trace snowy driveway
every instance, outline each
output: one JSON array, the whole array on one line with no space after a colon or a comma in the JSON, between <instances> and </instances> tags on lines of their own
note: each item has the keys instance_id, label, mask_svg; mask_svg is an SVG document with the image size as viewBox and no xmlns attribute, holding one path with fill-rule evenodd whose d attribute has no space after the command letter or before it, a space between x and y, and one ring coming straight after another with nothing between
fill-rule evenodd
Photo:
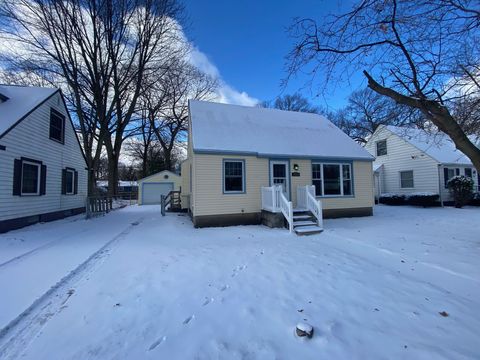
<instances>
[{"instance_id":1,"label":"snowy driveway","mask_svg":"<svg viewBox=\"0 0 480 360\"><path fill-rule=\"evenodd\" d=\"M300 238L284 230L253 226L194 230L188 217L171 214L162 219L157 206L123 208L99 219L84 220L79 217L36 226L0 235L0 358L52 359L263 359L325 358L330 359L448 359L477 358L480 353L480 264L480 209L377 207L374 217L326 221L324 234ZM294 326L300 320L314 325L315 337L307 341L294 337Z\"/></svg>"}]
</instances>

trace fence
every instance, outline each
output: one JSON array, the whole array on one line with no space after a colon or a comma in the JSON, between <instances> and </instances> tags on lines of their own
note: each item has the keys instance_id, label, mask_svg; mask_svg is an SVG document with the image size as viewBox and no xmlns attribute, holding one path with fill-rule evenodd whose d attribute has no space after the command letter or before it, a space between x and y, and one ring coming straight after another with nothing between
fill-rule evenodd
<instances>
[{"instance_id":1,"label":"fence","mask_svg":"<svg viewBox=\"0 0 480 360\"><path fill-rule=\"evenodd\" d=\"M107 213L113 209L113 198L106 196L93 196L87 197L86 204L86 217L89 218Z\"/></svg>"}]
</instances>

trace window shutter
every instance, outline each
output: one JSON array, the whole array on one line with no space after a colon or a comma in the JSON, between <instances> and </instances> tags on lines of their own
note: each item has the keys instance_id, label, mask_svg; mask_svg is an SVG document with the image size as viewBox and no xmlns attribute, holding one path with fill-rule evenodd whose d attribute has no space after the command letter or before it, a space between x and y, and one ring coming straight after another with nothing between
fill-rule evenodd
<instances>
[{"instance_id":1,"label":"window shutter","mask_svg":"<svg viewBox=\"0 0 480 360\"><path fill-rule=\"evenodd\" d=\"M40 195L45 195L46 193L46 184L47 166L45 165L41 165L41 170L40 189Z\"/></svg>"},{"instance_id":2,"label":"window shutter","mask_svg":"<svg viewBox=\"0 0 480 360\"><path fill-rule=\"evenodd\" d=\"M444 169L444 183L446 189L448 186L448 179L449 181L448 174L448 168L444 168L443 171Z\"/></svg>"},{"instance_id":3,"label":"window shutter","mask_svg":"<svg viewBox=\"0 0 480 360\"><path fill-rule=\"evenodd\" d=\"M16 196L20 196L21 194L21 188L22 168L22 161L19 159L15 159L14 162L13 183L13 195Z\"/></svg>"},{"instance_id":4,"label":"window shutter","mask_svg":"<svg viewBox=\"0 0 480 360\"><path fill-rule=\"evenodd\" d=\"M61 194L65 195L66 193L66 169L62 169L62 175L61 190Z\"/></svg>"},{"instance_id":5,"label":"window shutter","mask_svg":"<svg viewBox=\"0 0 480 360\"><path fill-rule=\"evenodd\" d=\"M78 172L76 171L74 171L74 194L77 194L78 192Z\"/></svg>"}]
</instances>

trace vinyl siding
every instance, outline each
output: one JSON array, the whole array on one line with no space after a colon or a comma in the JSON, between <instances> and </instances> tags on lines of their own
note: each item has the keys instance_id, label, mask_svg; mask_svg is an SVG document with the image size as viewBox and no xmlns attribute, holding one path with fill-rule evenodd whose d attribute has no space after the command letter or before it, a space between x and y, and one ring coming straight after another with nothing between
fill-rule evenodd
<instances>
[{"instance_id":1,"label":"vinyl siding","mask_svg":"<svg viewBox=\"0 0 480 360\"><path fill-rule=\"evenodd\" d=\"M221 214L234 214L259 212L261 205L261 187L269 185L269 163L268 159L254 157L252 156L218 155L195 154L194 159L194 177L195 181L194 200L194 216L212 215ZM223 159L241 159L245 161L246 180L245 193L237 194L223 194Z\"/></svg>"},{"instance_id":2,"label":"vinyl siding","mask_svg":"<svg viewBox=\"0 0 480 360\"><path fill-rule=\"evenodd\" d=\"M6 151L0 151L0 221L10 219L76 208L84 206L87 193L87 173L85 162L73 128L70 122L60 94L57 93L33 112L2 138L0 138L0 145L6 146ZM47 166L46 187L46 194L42 196L12 196L14 159L18 159L24 157L41 161ZM65 115L65 143L61 144L49 139L50 107ZM78 173L78 195L61 195L62 171L65 167L75 168Z\"/></svg>"},{"instance_id":3,"label":"vinyl siding","mask_svg":"<svg viewBox=\"0 0 480 360\"><path fill-rule=\"evenodd\" d=\"M181 203L182 209L187 209L191 206L189 205L190 201L190 171L191 159L187 158L186 160L182 162L181 167L181 177L182 181L181 190Z\"/></svg>"},{"instance_id":4,"label":"vinyl siding","mask_svg":"<svg viewBox=\"0 0 480 360\"><path fill-rule=\"evenodd\" d=\"M261 211L261 186L269 186L269 159L250 156L218 155L194 154L194 208L193 215L198 216L224 214L252 213ZM353 165L354 185L354 197L321 198L323 205L325 209L360 208L373 206L373 185L372 162L354 161ZM223 159L241 159L245 161L246 175L246 192L241 194L223 194ZM296 204L296 194L297 186L306 185L311 185L311 160L290 159L290 165L299 164L300 177L290 177L291 184L292 202Z\"/></svg>"},{"instance_id":5,"label":"vinyl siding","mask_svg":"<svg viewBox=\"0 0 480 360\"><path fill-rule=\"evenodd\" d=\"M346 197L340 197L330 198L326 197L320 198L324 209L341 209L356 208L373 207L374 203L373 186L373 176L372 163L365 161L354 161L353 164L354 196Z\"/></svg>"},{"instance_id":6,"label":"vinyl siding","mask_svg":"<svg viewBox=\"0 0 480 360\"><path fill-rule=\"evenodd\" d=\"M387 140L387 155L376 157L374 164L378 166L383 164L383 170L380 181L382 185L380 193L398 193L407 194L415 192L428 192L439 193L439 189L438 162L397 135L385 128L381 128L372 135L365 147L372 155L376 156L376 142L380 140ZM409 189L401 188L400 183L400 172L413 170L414 182L414 188Z\"/></svg>"},{"instance_id":7,"label":"vinyl siding","mask_svg":"<svg viewBox=\"0 0 480 360\"><path fill-rule=\"evenodd\" d=\"M174 183L174 191L179 191L182 185L182 178L175 174L168 171L163 171L148 177L143 180L138 180L138 204L142 206L142 192L143 188L142 183ZM166 175L168 175L168 179L163 178Z\"/></svg>"}]
</instances>

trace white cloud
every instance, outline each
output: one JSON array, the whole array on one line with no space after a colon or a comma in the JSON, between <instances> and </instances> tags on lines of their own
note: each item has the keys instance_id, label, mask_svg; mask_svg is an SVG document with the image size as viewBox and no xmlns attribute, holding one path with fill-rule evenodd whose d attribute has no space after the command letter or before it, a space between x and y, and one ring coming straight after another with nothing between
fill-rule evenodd
<instances>
[{"instance_id":1,"label":"white cloud","mask_svg":"<svg viewBox=\"0 0 480 360\"><path fill-rule=\"evenodd\" d=\"M207 55L202 52L196 47L192 45L193 49L190 53L190 62L200 70L213 77L217 78L219 82L219 86L217 90L217 96L216 101L224 103L249 106L253 106L260 102L259 100L242 91L239 91L228 84L221 77L219 69L208 59Z\"/></svg>"}]
</instances>

